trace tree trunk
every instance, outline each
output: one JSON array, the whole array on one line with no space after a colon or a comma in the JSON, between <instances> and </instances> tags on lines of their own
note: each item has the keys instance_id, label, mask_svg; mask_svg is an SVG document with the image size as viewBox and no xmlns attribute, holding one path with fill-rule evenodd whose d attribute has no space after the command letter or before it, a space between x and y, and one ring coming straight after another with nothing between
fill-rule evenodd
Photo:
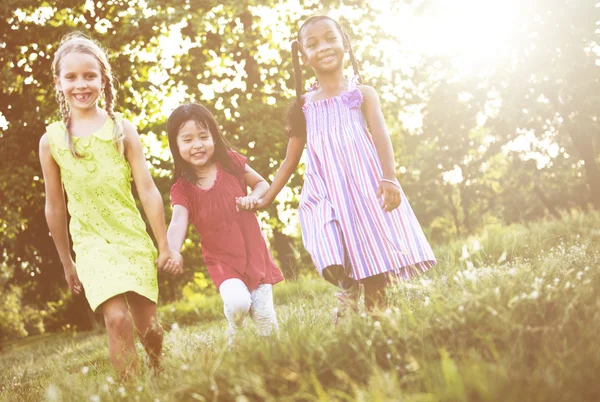
<instances>
[{"instance_id":1,"label":"tree trunk","mask_svg":"<svg viewBox=\"0 0 600 402\"><path fill-rule=\"evenodd\" d=\"M580 158L584 161L584 166L587 178L591 201L595 209L600 209L600 169L596 161L595 156L596 155L591 135L582 133L580 129L576 125L571 122L567 122L566 125L575 148L579 154Z\"/></svg>"},{"instance_id":2,"label":"tree trunk","mask_svg":"<svg viewBox=\"0 0 600 402\"><path fill-rule=\"evenodd\" d=\"M561 216L560 214L556 209L548 197L546 196L537 183L535 183L534 186L534 191L539 198L542 203L554 217L558 219L562 217Z\"/></svg>"}]
</instances>

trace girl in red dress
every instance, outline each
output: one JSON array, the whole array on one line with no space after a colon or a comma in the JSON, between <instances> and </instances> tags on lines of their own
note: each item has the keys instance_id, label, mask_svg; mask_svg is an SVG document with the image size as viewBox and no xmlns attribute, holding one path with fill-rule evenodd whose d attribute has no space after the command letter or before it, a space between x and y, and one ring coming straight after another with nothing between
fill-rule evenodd
<instances>
[{"instance_id":1,"label":"girl in red dress","mask_svg":"<svg viewBox=\"0 0 600 402\"><path fill-rule=\"evenodd\" d=\"M167 232L169 248L180 251L187 231L188 222L192 223L200 235L203 257L209 273L224 302L224 312L229 324L228 334L232 340L238 328L242 327L247 315L251 316L259 334L265 336L277 331L278 327L273 302L272 285L283 280L282 274L272 259L255 214L246 210L253 209L269 187L268 183L246 163L245 157L231 150L223 137L213 116L206 107L196 104L185 104L175 109L168 119L167 127L169 144L174 160L174 183L170 191L173 208L173 216ZM253 190L247 195L247 187Z\"/></svg>"}]
</instances>

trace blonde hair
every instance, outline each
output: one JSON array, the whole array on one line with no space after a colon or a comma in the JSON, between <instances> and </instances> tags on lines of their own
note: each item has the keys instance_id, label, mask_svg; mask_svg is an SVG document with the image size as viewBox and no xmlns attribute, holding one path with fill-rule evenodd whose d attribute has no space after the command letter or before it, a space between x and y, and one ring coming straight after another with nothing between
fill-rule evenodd
<instances>
[{"instance_id":1,"label":"blonde hair","mask_svg":"<svg viewBox=\"0 0 600 402\"><path fill-rule=\"evenodd\" d=\"M56 78L60 75L60 70L61 62L65 55L76 52L93 56L97 61L99 65L101 74L101 78L104 84L105 109L114 124L114 144L122 157L124 153L125 136L122 127L117 123L114 112L114 105L116 101L116 96L113 84L113 79L109 62L105 51L100 47L98 43L78 32L73 32L64 36L59 47L54 56L52 67L53 73ZM72 154L77 158L81 157L75 149L72 137L70 134L70 110L63 93L57 86L56 89L56 95L63 121L66 128L66 140Z\"/></svg>"}]
</instances>

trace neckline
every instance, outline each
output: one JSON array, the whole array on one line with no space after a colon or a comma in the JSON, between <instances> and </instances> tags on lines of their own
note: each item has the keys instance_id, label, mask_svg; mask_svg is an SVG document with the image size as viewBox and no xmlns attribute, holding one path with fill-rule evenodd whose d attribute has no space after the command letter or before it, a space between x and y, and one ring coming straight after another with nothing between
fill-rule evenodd
<instances>
[{"instance_id":1,"label":"neckline","mask_svg":"<svg viewBox=\"0 0 600 402\"><path fill-rule=\"evenodd\" d=\"M191 183L193 186L195 188L201 192L208 192L214 189L220 177L221 173L221 169L220 165L217 161L215 164L216 172L215 178L213 182L210 187L206 188L201 187L197 184L197 180L195 183Z\"/></svg>"},{"instance_id":2,"label":"neckline","mask_svg":"<svg viewBox=\"0 0 600 402\"><path fill-rule=\"evenodd\" d=\"M344 93L348 93L359 89L354 81L354 76L348 79L348 88L337 95L322 99L314 101L312 101L312 97L314 94L314 90L312 89L306 94L310 94L309 99L308 97L309 102L303 104L303 108L305 108L312 104L318 104L323 102L332 101L336 99L340 99Z\"/></svg>"},{"instance_id":3,"label":"neckline","mask_svg":"<svg viewBox=\"0 0 600 402\"><path fill-rule=\"evenodd\" d=\"M96 130L85 136L77 136L70 134L69 134L74 140L79 139L88 139L94 136L96 137L100 137L101 138L98 134L102 132L108 124L112 120L108 114L107 113L104 123ZM65 125L65 129L66 131L66 127Z\"/></svg>"}]
</instances>

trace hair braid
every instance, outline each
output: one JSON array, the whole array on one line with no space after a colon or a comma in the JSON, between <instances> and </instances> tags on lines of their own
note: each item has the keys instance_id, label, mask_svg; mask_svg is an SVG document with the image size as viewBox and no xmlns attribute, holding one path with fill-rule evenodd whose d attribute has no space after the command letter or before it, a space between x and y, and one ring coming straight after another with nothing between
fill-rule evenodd
<instances>
[{"instance_id":1,"label":"hair braid","mask_svg":"<svg viewBox=\"0 0 600 402\"><path fill-rule=\"evenodd\" d=\"M113 141L120 155L123 156L124 154L124 143L125 139L124 136L124 132L121 126L117 121L114 112L114 106L116 98L116 94L112 82L112 78L110 74L107 74L104 88L105 100L106 106L105 104L106 111L109 116L112 120L114 124L114 137Z\"/></svg>"},{"instance_id":2,"label":"hair braid","mask_svg":"<svg viewBox=\"0 0 600 402\"><path fill-rule=\"evenodd\" d=\"M346 32L343 32L343 36L345 41L345 43L348 49L350 59L353 69L354 74L358 77L358 81L361 85L362 83L362 78L360 74L359 67L358 63L355 57L352 47L349 36Z\"/></svg>"},{"instance_id":3,"label":"hair braid","mask_svg":"<svg viewBox=\"0 0 600 402\"><path fill-rule=\"evenodd\" d=\"M294 102L290 107L287 114L287 125L288 123L287 131L289 136L296 136L306 138L306 122L303 110L303 105L304 101L302 97L304 88L303 85L302 72L299 59L299 42L296 40L292 42L292 58L294 71L295 85L296 98Z\"/></svg>"},{"instance_id":4,"label":"hair braid","mask_svg":"<svg viewBox=\"0 0 600 402\"><path fill-rule=\"evenodd\" d=\"M74 157L78 158L82 157L75 149L72 137L70 134L70 123L71 125L70 117L70 113L68 105L64 96L63 92L57 88L55 92L61 115L63 123L65 126L65 139L69 149Z\"/></svg>"}]
</instances>

